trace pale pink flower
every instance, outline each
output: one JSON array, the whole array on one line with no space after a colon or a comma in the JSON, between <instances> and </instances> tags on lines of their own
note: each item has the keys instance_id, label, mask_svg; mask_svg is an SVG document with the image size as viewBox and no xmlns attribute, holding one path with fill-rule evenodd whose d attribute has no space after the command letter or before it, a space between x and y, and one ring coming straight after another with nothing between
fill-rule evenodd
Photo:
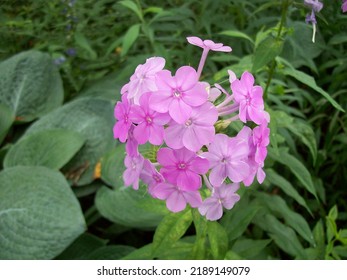
<instances>
[{"instance_id":1,"label":"pale pink flower","mask_svg":"<svg viewBox=\"0 0 347 280\"><path fill-rule=\"evenodd\" d=\"M142 171L144 160L143 156L140 154L137 156L132 157L128 155L126 155L124 162L126 169L123 174L123 178L125 186L129 186L132 185L133 189L137 190L139 187L139 179L141 171Z\"/></svg>"},{"instance_id":2,"label":"pale pink flower","mask_svg":"<svg viewBox=\"0 0 347 280\"><path fill-rule=\"evenodd\" d=\"M131 105L128 100L127 95L128 94L124 94L122 97L122 102L118 101L115 107L114 111L114 115L117 120L116 124L114 125L113 130L114 138L117 139L117 138L123 143L127 140L128 134L128 132L132 124L132 122L129 117L130 109L131 109Z\"/></svg>"},{"instance_id":3,"label":"pale pink flower","mask_svg":"<svg viewBox=\"0 0 347 280\"><path fill-rule=\"evenodd\" d=\"M133 134L135 126L132 124L128 132L128 135L127 140L125 146L126 152L129 156L134 157L132 156L136 156L139 154L138 149L139 144L138 143L136 139L135 139Z\"/></svg>"},{"instance_id":4,"label":"pale pink flower","mask_svg":"<svg viewBox=\"0 0 347 280\"><path fill-rule=\"evenodd\" d=\"M239 117L241 121L245 123L249 120L251 120L257 124L261 124L267 117L264 111L263 92L262 88L259 86L254 86L254 78L252 74L246 71L242 75L240 80L237 79L231 83L231 88L233 92L234 99L239 105Z\"/></svg>"},{"instance_id":5,"label":"pale pink flower","mask_svg":"<svg viewBox=\"0 0 347 280\"><path fill-rule=\"evenodd\" d=\"M134 129L133 133L135 138L139 144L143 144L148 141L154 145L161 145L163 141L164 133L164 125L169 122L170 118L168 114L162 114L150 109L149 105L150 93L145 93L147 94L142 95L139 101L139 105L133 105L130 113L130 117L134 123L138 124Z\"/></svg>"},{"instance_id":6,"label":"pale pink flower","mask_svg":"<svg viewBox=\"0 0 347 280\"><path fill-rule=\"evenodd\" d=\"M207 160L200 157L195 154L195 153L184 148L178 150L174 150L169 148L161 148L157 154L157 159L162 167L160 172L164 177L167 181L171 182L179 187L183 190L188 191L194 191L200 188L202 183L201 178L199 174L205 174L209 168L209 164Z\"/></svg>"},{"instance_id":7,"label":"pale pink flower","mask_svg":"<svg viewBox=\"0 0 347 280\"><path fill-rule=\"evenodd\" d=\"M231 138L224 134L217 134L213 143L210 144L208 148L208 152L202 153L201 156L209 160L211 171L209 178L212 185L216 187L221 185L228 176L234 183L240 182L244 179L249 175L249 167L247 163L247 159L249 150L247 143L235 137Z\"/></svg>"},{"instance_id":8,"label":"pale pink flower","mask_svg":"<svg viewBox=\"0 0 347 280\"><path fill-rule=\"evenodd\" d=\"M212 142L214 138L215 132L214 124L218 119L218 112L214 105L209 102L207 102L202 105L198 107L194 107L189 118L183 124L179 124L173 121L169 125L165 132L164 138L167 145L174 149L179 149L185 147L191 151L195 152L201 149L202 146L208 144Z\"/></svg>"},{"instance_id":9,"label":"pale pink flower","mask_svg":"<svg viewBox=\"0 0 347 280\"><path fill-rule=\"evenodd\" d=\"M143 168L140 174L140 178L148 187L148 191L155 199L156 197L153 193L153 191L154 187L160 183L162 183L165 181L163 177L157 170L153 164L147 159L144 161Z\"/></svg>"},{"instance_id":10,"label":"pale pink flower","mask_svg":"<svg viewBox=\"0 0 347 280\"><path fill-rule=\"evenodd\" d=\"M270 130L267 126L267 122L263 122L260 126L254 128L253 131L253 143L256 148L255 155L255 161L258 163L263 163L267 155L267 145L268 147L270 141L269 140Z\"/></svg>"},{"instance_id":11,"label":"pale pink flower","mask_svg":"<svg viewBox=\"0 0 347 280\"><path fill-rule=\"evenodd\" d=\"M239 188L239 184L230 184L229 185L223 184L220 186L214 188L211 196L203 201L202 205L198 208L201 215L206 216L206 219L212 221L217 220L221 218L223 214L223 207L229 210L233 208L236 202L240 201L240 196L235 193Z\"/></svg>"},{"instance_id":12,"label":"pale pink flower","mask_svg":"<svg viewBox=\"0 0 347 280\"><path fill-rule=\"evenodd\" d=\"M165 183L159 183L153 188L152 193L155 197L162 200L166 200L166 205L169 210L173 212L179 212L185 209L187 202L191 207L196 208L201 205L202 201L199 191L195 190L196 191L188 191L183 189L172 183L167 182Z\"/></svg>"},{"instance_id":13,"label":"pale pink flower","mask_svg":"<svg viewBox=\"0 0 347 280\"><path fill-rule=\"evenodd\" d=\"M190 44L198 46L204 49L206 49L219 52L230 52L232 51L231 47L227 46L225 46L221 43L216 43L211 40L204 40L204 41L198 37L193 36L191 37L187 37L187 40Z\"/></svg>"},{"instance_id":14,"label":"pale pink flower","mask_svg":"<svg viewBox=\"0 0 347 280\"><path fill-rule=\"evenodd\" d=\"M140 98L144 93L156 91L157 89L155 81L155 77L157 73L163 69L165 65L165 59L161 57L152 57L147 59L145 64L141 64L136 67L135 73L131 76L130 81L126 86L122 88L121 93L128 92L128 98L133 99L134 103L138 105Z\"/></svg>"},{"instance_id":15,"label":"pale pink flower","mask_svg":"<svg viewBox=\"0 0 347 280\"><path fill-rule=\"evenodd\" d=\"M347 0L343 0L343 2L341 8L343 13L347 12Z\"/></svg>"},{"instance_id":16,"label":"pale pink flower","mask_svg":"<svg viewBox=\"0 0 347 280\"><path fill-rule=\"evenodd\" d=\"M172 77L170 72L166 70L159 72L156 76L156 83L158 90L153 93L150 99L150 108L160 113L164 113L169 112L170 116L178 123L184 123L190 115L193 107L199 106L206 102L208 97L207 92L203 84L198 81L198 77L196 72L191 66L183 66L178 69L174 77Z\"/></svg>"}]
</instances>

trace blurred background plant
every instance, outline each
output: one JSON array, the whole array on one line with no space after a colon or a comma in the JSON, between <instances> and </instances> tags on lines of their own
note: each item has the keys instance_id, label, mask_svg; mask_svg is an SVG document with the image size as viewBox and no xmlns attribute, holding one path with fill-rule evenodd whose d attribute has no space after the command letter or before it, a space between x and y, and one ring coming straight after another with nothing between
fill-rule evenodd
<instances>
[{"instance_id":1,"label":"blurred background plant","mask_svg":"<svg viewBox=\"0 0 347 280\"><path fill-rule=\"evenodd\" d=\"M0 228L5 239L0 238L0 259L16 258L99 259L334 259L347 259L347 190L345 186L347 174L347 120L345 112L347 105L347 15L341 14L341 1L328 1L317 17L319 21L316 43L312 43L312 26L305 23L305 16L309 11L302 1L222 0L156 1L114 0L8 1L1 1L0 18L0 139ZM227 77L227 69L232 69L238 76L245 70L251 71L265 90L267 109L271 115L271 145L265 167L267 178L262 186L255 184L240 193L241 201L218 222L208 222L189 209L177 214L169 214L162 202L150 199L143 189L138 192L122 186L124 148L112 139L113 106L120 97L120 89L140 62L151 56L163 56L169 69L185 65L197 66L200 54L196 48L188 45L185 38L192 35L230 45L233 49L232 54L212 54L201 78L211 83L222 83ZM148 147L144 152L150 158L155 151ZM224 129L233 131L238 129L237 124Z\"/></svg>"}]
</instances>

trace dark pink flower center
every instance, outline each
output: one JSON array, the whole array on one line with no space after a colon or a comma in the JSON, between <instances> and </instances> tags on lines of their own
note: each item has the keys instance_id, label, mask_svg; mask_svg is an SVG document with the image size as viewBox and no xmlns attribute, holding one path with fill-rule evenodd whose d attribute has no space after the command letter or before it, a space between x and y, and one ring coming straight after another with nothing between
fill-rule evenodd
<instances>
[{"instance_id":1,"label":"dark pink flower center","mask_svg":"<svg viewBox=\"0 0 347 280\"><path fill-rule=\"evenodd\" d=\"M145 119L147 123L148 124L152 124L153 120L151 116L147 115Z\"/></svg>"},{"instance_id":2,"label":"dark pink flower center","mask_svg":"<svg viewBox=\"0 0 347 280\"><path fill-rule=\"evenodd\" d=\"M154 174L153 177L154 180L159 183L160 182L162 181L160 176L159 176L156 174Z\"/></svg>"},{"instance_id":3,"label":"dark pink flower center","mask_svg":"<svg viewBox=\"0 0 347 280\"><path fill-rule=\"evenodd\" d=\"M179 90L175 89L173 93L173 97L180 98L182 94Z\"/></svg>"},{"instance_id":4,"label":"dark pink flower center","mask_svg":"<svg viewBox=\"0 0 347 280\"><path fill-rule=\"evenodd\" d=\"M186 169L187 165L185 164L187 163L181 162L177 164L178 169L182 170Z\"/></svg>"},{"instance_id":5,"label":"dark pink flower center","mask_svg":"<svg viewBox=\"0 0 347 280\"><path fill-rule=\"evenodd\" d=\"M188 127L192 124L192 120L190 119L189 119L185 122L185 126Z\"/></svg>"}]
</instances>

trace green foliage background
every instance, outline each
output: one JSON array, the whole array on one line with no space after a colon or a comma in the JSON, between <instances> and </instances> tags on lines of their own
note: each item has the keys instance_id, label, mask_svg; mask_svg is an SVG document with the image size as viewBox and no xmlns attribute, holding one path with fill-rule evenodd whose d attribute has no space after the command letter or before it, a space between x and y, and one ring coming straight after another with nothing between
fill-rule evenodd
<instances>
[{"instance_id":1,"label":"green foliage background","mask_svg":"<svg viewBox=\"0 0 347 280\"><path fill-rule=\"evenodd\" d=\"M188 0L148 1L123 0L75 1L31 1L1 1L0 17L0 259L347 259L347 191L346 187L347 173L347 120L345 112L347 105L347 16L341 13L339 1L325 1L325 7L318 16L318 32L315 45L311 41L312 27L303 23L308 10L301 1ZM138 192L124 186L122 181L124 146L113 139L112 128L114 124L113 109L115 102L120 99L120 89L140 62L151 56L162 56L167 60L166 68L171 69L184 65L197 66L201 50L186 43L186 36L197 36L230 45L233 49L232 54L211 53L202 78L212 83L227 80L227 68L239 75L246 70L251 71L265 90L266 106L271 116L271 144L265 167L267 177L263 185L254 184L239 191L242 200L218 222L209 222L191 208L174 215L168 212L163 202L151 199L143 186ZM237 124L224 129L226 133L235 134ZM143 150L148 158L154 155L150 147Z\"/></svg>"}]
</instances>

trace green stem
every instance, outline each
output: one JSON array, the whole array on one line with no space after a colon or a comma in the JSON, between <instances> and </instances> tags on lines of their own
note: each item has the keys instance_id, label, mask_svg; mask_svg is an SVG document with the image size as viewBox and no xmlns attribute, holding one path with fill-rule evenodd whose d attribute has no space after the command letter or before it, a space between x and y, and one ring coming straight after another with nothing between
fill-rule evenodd
<instances>
[{"instance_id":1,"label":"green stem","mask_svg":"<svg viewBox=\"0 0 347 280\"><path fill-rule=\"evenodd\" d=\"M287 12L289 4L290 4L290 0L285 0L287 1L283 1L282 6L282 12L281 19L277 34L276 39L280 39L280 38L282 34L283 27L286 21ZM263 97L265 101L267 98L268 90L274 74L275 73L276 63L275 59L273 59L269 72L269 74L264 92L264 96Z\"/></svg>"}]
</instances>

